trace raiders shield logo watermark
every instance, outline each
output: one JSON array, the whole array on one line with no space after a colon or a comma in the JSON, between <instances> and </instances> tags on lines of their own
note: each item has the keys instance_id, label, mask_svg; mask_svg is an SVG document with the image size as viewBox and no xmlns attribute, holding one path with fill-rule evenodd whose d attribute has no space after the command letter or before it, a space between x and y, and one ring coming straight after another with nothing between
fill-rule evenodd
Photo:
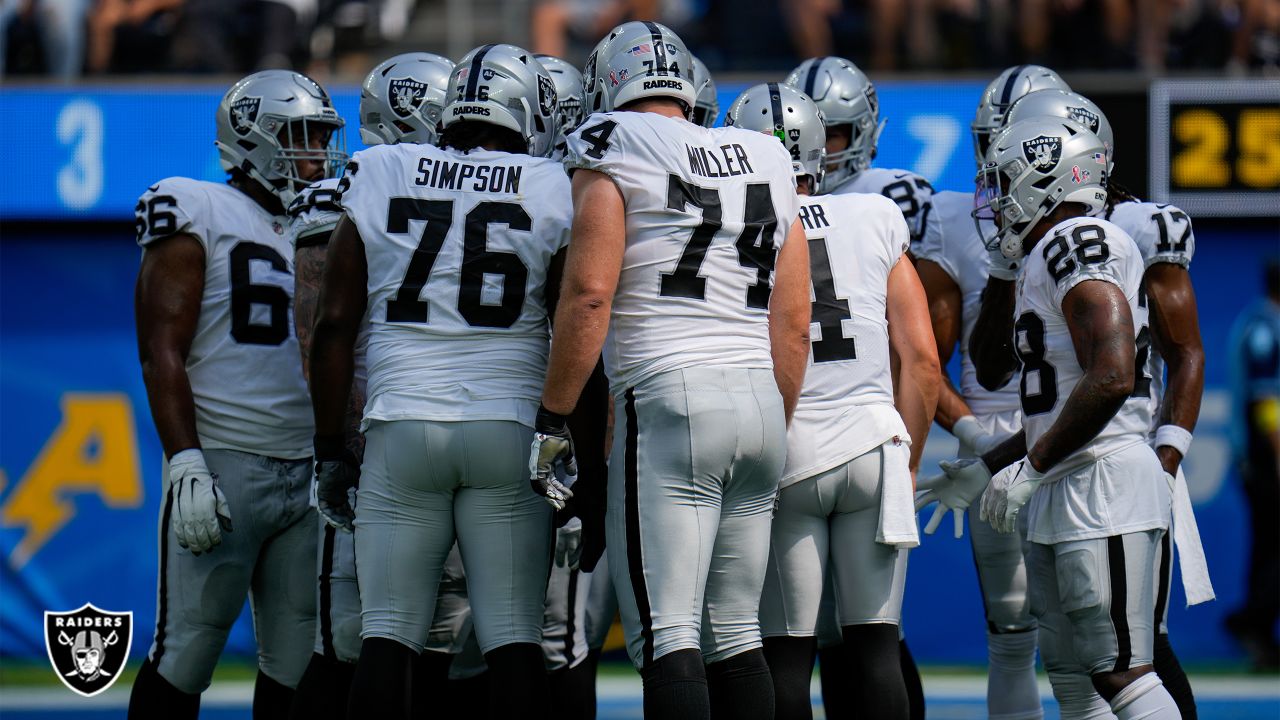
<instances>
[{"instance_id":1,"label":"raiders shield logo watermark","mask_svg":"<svg viewBox=\"0 0 1280 720\"><path fill-rule=\"evenodd\" d=\"M1060 138L1045 135L1041 135L1023 142L1023 153L1027 161L1033 165L1035 169L1043 173L1048 173L1056 167L1061 157L1062 143Z\"/></svg>"},{"instance_id":2,"label":"raiders shield logo watermark","mask_svg":"<svg viewBox=\"0 0 1280 720\"><path fill-rule=\"evenodd\" d=\"M1075 107L1067 106L1068 118L1077 122L1086 127L1092 132L1096 133L1099 129L1100 121L1099 116L1095 113L1084 107Z\"/></svg>"},{"instance_id":3,"label":"raiders shield logo watermark","mask_svg":"<svg viewBox=\"0 0 1280 720\"><path fill-rule=\"evenodd\" d=\"M252 129L258 114L261 97L243 97L233 102L230 108L230 119L233 130L241 135L247 135Z\"/></svg>"},{"instance_id":4,"label":"raiders shield logo watermark","mask_svg":"<svg viewBox=\"0 0 1280 720\"><path fill-rule=\"evenodd\" d=\"M557 95L554 83L551 79L538 75L539 102L541 111L545 115L553 115L557 104Z\"/></svg>"},{"instance_id":5,"label":"raiders shield logo watermark","mask_svg":"<svg viewBox=\"0 0 1280 720\"><path fill-rule=\"evenodd\" d=\"M88 603L76 610L67 612L45 611L44 616L45 641L47 653L56 674L69 689L82 696L91 697L104 691L114 684L129 655L132 637L132 612L113 612L101 610Z\"/></svg>"},{"instance_id":6,"label":"raiders shield logo watermark","mask_svg":"<svg viewBox=\"0 0 1280 720\"><path fill-rule=\"evenodd\" d=\"M395 114L403 119L412 115L422 102L425 96L427 85L411 78L394 78L390 80L389 85L390 105Z\"/></svg>"}]
</instances>

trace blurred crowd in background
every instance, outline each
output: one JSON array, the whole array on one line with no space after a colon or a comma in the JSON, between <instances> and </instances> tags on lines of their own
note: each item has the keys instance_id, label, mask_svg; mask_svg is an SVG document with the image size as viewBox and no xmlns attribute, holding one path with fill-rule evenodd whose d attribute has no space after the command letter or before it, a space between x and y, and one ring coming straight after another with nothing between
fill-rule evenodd
<instances>
[{"instance_id":1,"label":"blurred crowd in background","mask_svg":"<svg viewBox=\"0 0 1280 720\"><path fill-rule=\"evenodd\" d=\"M714 72L778 72L811 55L840 54L875 72L985 70L1031 61L1064 70L1213 71L1280 73L1280 0L0 0L0 75L45 76L67 79L107 74L202 73L231 75L264 68L291 67L322 77L361 76L375 61L396 52L421 49L454 56L480 43L506 40L580 63L606 30L628 18L657 18L679 32Z\"/></svg>"}]
</instances>

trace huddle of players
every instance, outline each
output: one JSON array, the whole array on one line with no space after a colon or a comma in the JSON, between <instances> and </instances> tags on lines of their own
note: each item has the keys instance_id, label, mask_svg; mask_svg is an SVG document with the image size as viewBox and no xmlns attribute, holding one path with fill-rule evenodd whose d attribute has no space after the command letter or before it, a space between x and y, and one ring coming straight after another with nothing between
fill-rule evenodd
<instances>
[{"instance_id":1,"label":"huddle of players","mask_svg":"<svg viewBox=\"0 0 1280 720\"><path fill-rule=\"evenodd\" d=\"M785 80L744 91L718 129L711 79L668 28L635 21L615 28L594 50L585 70L508 45L484 45L455 64L424 52L394 57L373 69L363 85L360 134L370 147L342 166L341 122L322 87L295 72L263 71L236 83L218 108L218 146L231 177L227 186L172 177L148 189L136 208L143 261L138 284L139 347L152 410L168 459L156 636L131 698L130 716L192 717L247 591L253 604L260 659L254 716L416 716L448 709L448 680L486 674L491 715L594 715L594 658L617 602L649 717L810 717L809 678L819 646L829 716L919 717L922 700L902 669L899 628L908 549L919 544L911 489L929 425L934 419L961 439L962 459L921 483L917 506L940 501L928 533L949 509L972 512L971 532L988 618L992 717L1041 718L1033 661L1038 644L1065 717L1176 717L1151 660L1188 717L1195 703L1163 633L1172 555L1167 532L1202 384L1193 295L1185 272L1195 246L1185 214L1107 191L1114 150L1105 116L1044 67L1011 67L986 89L974 124L981 208L968 193L937 193L916 174L871 167L882 122L873 85L842 58L807 60ZM964 368L958 391L939 370L959 342ZM313 456L320 532L309 509ZM1195 545L1189 505L1176 526ZM1161 403L1162 355L1169 359L1169 391Z\"/></svg>"}]
</instances>

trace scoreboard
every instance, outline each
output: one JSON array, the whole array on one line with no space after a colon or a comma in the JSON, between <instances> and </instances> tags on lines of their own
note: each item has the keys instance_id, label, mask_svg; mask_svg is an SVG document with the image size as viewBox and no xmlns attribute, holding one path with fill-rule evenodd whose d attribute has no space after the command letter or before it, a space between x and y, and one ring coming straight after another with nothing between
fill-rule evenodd
<instances>
[{"instance_id":1,"label":"scoreboard","mask_svg":"<svg viewBox=\"0 0 1280 720\"><path fill-rule=\"evenodd\" d=\"M1172 203L1195 216L1244 217L1280 217L1280 80L1158 80L1150 88L1150 176L1152 200Z\"/></svg>"}]
</instances>

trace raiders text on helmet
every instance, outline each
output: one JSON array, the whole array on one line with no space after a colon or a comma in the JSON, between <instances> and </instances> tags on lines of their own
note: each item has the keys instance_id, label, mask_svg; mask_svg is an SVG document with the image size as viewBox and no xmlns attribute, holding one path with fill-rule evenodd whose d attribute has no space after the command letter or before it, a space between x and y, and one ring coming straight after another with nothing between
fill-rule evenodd
<instances>
[{"instance_id":1,"label":"raiders text on helmet","mask_svg":"<svg viewBox=\"0 0 1280 720\"><path fill-rule=\"evenodd\" d=\"M285 70L265 70L250 75L235 83L220 102L216 117L216 143L224 170L239 170L279 197L284 206L288 206L300 191L317 178L302 178L295 165L298 160L324 161L324 177L336 177L347 158L342 132L345 122L336 112L328 95L318 83L302 74ZM312 139L319 133L324 142L322 149L311 149Z\"/></svg>"},{"instance_id":2,"label":"raiders text on helmet","mask_svg":"<svg viewBox=\"0 0 1280 720\"><path fill-rule=\"evenodd\" d=\"M717 88L707 67L696 56L692 56L694 71L693 78L698 90L692 121L696 124L706 127L713 127L719 115L719 110Z\"/></svg>"},{"instance_id":3,"label":"raiders text on helmet","mask_svg":"<svg viewBox=\"0 0 1280 720\"><path fill-rule=\"evenodd\" d=\"M828 155L827 160L829 166L826 184L835 186L869 167L874 159L876 146L884 124L879 118L879 107L875 87L861 70L849 60L837 57L823 57L806 60L786 77L786 83L800 90L813 99L824 116L827 128L850 125L850 143L845 150Z\"/></svg>"},{"instance_id":4,"label":"raiders text on helmet","mask_svg":"<svg viewBox=\"0 0 1280 720\"><path fill-rule=\"evenodd\" d=\"M665 97L675 99L685 107L687 116L691 113L697 102L698 86L694 79L694 62L683 41L670 29L656 22L631 21L618 26L610 32L588 59L584 79L588 112L608 112L634 101L652 97Z\"/></svg>"},{"instance_id":5,"label":"raiders text on helmet","mask_svg":"<svg viewBox=\"0 0 1280 720\"><path fill-rule=\"evenodd\" d=\"M790 153L794 172L797 177L808 176L812 178L811 192L816 192L822 181L826 166L826 148L824 118L817 105L805 94L793 87L776 83L755 85L743 92L730 107L726 114L726 125L761 132L778 138Z\"/></svg>"},{"instance_id":6,"label":"raiders text on helmet","mask_svg":"<svg viewBox=\"0 0 1280 720\"><path fill-rule=\"evenodd\" d=\"M443 126L447 128L457 122L488 122L517 132L525 142L530 156L546 156L553 146L556 132L557 95L555 82L541 62L528 50L509 44L484 45L467 53L457 65L450 78L444 112Z\"/></svg>"},{"instance_id":7,"label":"raiders text on helmet","mask_svg":"<svg viewBox=\"0 0 1280 720\"><path fill-rule=\"evenodd\" d=\"M413 52L395 56L382 62L369 73L362 86L360 105L361 138L366 145L403 143L434 144L438 136L449 77L454 65L451 60L431 53Z\"/></svg>"},{"instance_id":8,"label":"raiders text on helmet","mask_svg":"<svg viewBox=\"0 0 1280 720\"><path fill-rule=\"evenodd\" d=\"M1038 116L1046 116L1070 119L1082 125L1098 136L1104 144L1108 161L1108 173L1114 164L1114 134L1111 126L1105 115L1097 105L1082 95L1070 91L1055 89L1047 89L1029 93L1015 102L1006 113L1004 123L1008 125Z\"/></svg>"},{"instance_id":9,"label":"raiders text on helmet","mask_svg":"<svg viewBox=\"0 0 1280 720\"><path fill-rule=\"evenodd\" d=\"M1069 119L1039 116L1008 125L993 137L985 161L978 175L979 204L974 213L975 220L993 219L999 229L994 237L983 238L991 250L998 244L1004 256L1015 259L1023 256L1025 239L1038 222L1052 213L1063 203L1081 203L1091 214L1102 208L1106 198L1107 159L1102 141L1085 127ZM979 223L979 233L983 233L983 225Z\"/></svg>"},{"instance_id":10,"label":"raiders text on helmet","mask_svg":"<svg viewBox=\"0 0 1280 720\"><path fill-rule=\"evenodd\" d=\"M976 163L981 167L992 134L998 131L1004 124L1004 116L1015 101L1027 94L1038 90L1051 89L1070 90L1069 86L1051 69L1037 65L1020 65L1005 69L984 89L971 126Z\"/></svg>"}]
</instances>

